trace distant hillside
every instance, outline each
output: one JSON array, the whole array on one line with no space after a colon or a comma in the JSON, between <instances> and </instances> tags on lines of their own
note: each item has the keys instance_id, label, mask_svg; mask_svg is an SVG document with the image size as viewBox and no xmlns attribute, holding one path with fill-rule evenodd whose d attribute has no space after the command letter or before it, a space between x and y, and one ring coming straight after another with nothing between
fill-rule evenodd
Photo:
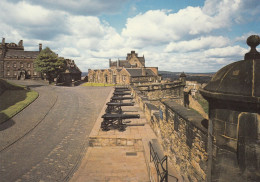
<instances>
[{"instance_id":1,"label":"distant hillside","mask_svg":"<svg viewBox=\"0 0 260 182\"><path fill-rule=\"evenodd\" d=\"M215 74L214 72L206 73L192 73L186 72L188 73L185 73L187 77L186 79L189 81L197 81L199 83L208 83L211 79L214 74ZM179 75L183 72L178 72L162 71L158 71L159 74L162 75L162 78L165 79L167 78L173 80L171 81L179 79Z\"/></svg>"}]
</instances>

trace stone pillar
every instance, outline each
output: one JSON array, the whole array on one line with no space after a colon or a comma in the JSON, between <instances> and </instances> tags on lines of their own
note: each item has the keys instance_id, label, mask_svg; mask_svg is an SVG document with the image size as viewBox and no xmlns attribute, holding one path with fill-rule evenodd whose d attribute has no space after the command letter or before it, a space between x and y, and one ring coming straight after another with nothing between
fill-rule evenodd
<instances>
[{"instance_id":1,"label":"stone pillar","mask_svg":"<svg viewBox=\"0 0 260 182\"><path fill-rule=\"evenodd\" d=\"M185 86L186 84L186 75L183 71L180 75L180 78L179 78L183 85Z\"/></svg>"},{"instance_id":2,"label":"stone pillar","mask_svg":"<svg viewBox=\"0 0 260 182\"><path fill-rule=\"evenodd\" d=\"M42 50L42 44L40 42L39 47L39 52L43 51Z\"/></svg>"},{"instance_id":3,"label":"stone pillar","mask_svg":"<svg viewBox=\"0 0 260 182\"><path fill-rule=\"evenodd\" d=\"M260 78L260 64L260 55L255 48L260 42L259 36L250 36L247 41L248 45L252 47L251 51L247 53L244 60L236 62L226 66L217 72L210 82L200 92L209 103L209 124L208 131L209 135L208 142L208 162L207 181L225 182L227 181L246 182L260 181Z\"/></svg>"}]
</instances>

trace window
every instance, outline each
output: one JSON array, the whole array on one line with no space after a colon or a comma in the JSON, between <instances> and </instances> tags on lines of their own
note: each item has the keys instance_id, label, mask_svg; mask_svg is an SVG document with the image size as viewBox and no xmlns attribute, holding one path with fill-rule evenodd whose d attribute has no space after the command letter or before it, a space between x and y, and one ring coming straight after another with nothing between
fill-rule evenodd
<instances>
[{"instance_id":1,"label":"window","mask_svg":"<svg viewBox=\"0 0 260 182\"><path fill-rule=\"evenodd\" d=\"M28 62L27 67L30 68L31 66L30 62L29 64Z\"/></svg>"},{"instance_id":2,"label":"window","mask_svg":"<svg viewBox=\"0 0 260 182\"><path fill-rule=\"evenodd\" d=\"M23 68L24 66L22 62L20 62L20 67Z\"/></svg>"},{"instance_id":3,"label":"window","mask_svg":"<svg viewBox=\"0 0 260 182\"><path fill-rule=\"evenodd\" d=\"M14 76L17 76L17 72L15 70L13 73Z\"/></svg>"},{"instance_id":4,"label":"window","mask_svg":"<svg viewBox=\"0 0 260 182\"><path fill-rule=\"evenodd\" d=\"M6 67L10 67L9 62L6 62Z\"/></svg>"},{"instance_id":5,"label":"window","mask_svg":"<svg viewBox=\"0 0 260 182\"><path fill-rule=\"evenodd\" d=\"M37 72L35 71L34 70L33 75L37 75Z\"/></svg>"},{"instance_id":6,"label":"window","mask_svg":"<svg viewBox=\"0 0 260 182\"><path fill-rule=\"evenodd\" d=\"M31 71L29 69L28 74L29 75L31 75Z\"/></svg>"},{"instance_id":7,"label":"window","mask_svg":"<svg viewBox=\"0 0 260 182\"><path fill-rule=\"evenodd\" d=\"M10 71L7 71L7 76L10 76Z\"/></svg>"},{"instance_id":8,"label":"window","mask_svg":"<svg viewBox=\"0 0 260 182\"><path fill-rule=\"evenodd\" d=\"M14 62L13 65L14 68L18 67L17 66L16 62Z\"/></svg>"},{"instance_id":9,"label":"window","mask_svg":"<svg viewBox=\"0 0 260 182\"><path fill-rule=\"evenodd\" d=\"M122 75L122 80L125 81L126 80L126 76L124 75Z\"/></svg>"}]
</instances>

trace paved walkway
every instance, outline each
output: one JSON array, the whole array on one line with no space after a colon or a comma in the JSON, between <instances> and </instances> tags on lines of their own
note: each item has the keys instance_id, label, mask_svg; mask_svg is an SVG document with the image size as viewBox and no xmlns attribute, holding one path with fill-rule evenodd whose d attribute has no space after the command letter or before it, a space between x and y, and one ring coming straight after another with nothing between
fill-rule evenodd
<instances>
[{"instance_id":1,"label":"paved walkway","mask_svg":"<svg viewBox=\"0 0 260 182\"><path fill-rule=\"evenodd\" d=\"M39 98L3 125L0 126L0 182L21 181L45 182L62 181L68 181L79 166L81 160L85 154L88 147L88 138L103 106L107 97L112 89L111 87L85 87L81 86L75 87L60 87L45 85L37 81L29 80L17 83L27 85L39 92Z\"/></svg>"},{"instance_id":2,"label":"paved walkway","mask_svg":"<svg viewBox=\"0 0 260 182\"><path fill-rule=\"evenodd\" d=\"M129 113L140 114L140 119L132 119L130 124L143 123L145 126L128 126L125 131L121 132L117 130L103 131L99 128L102 121L101 117L105 112L106 104L103 108L89 137L89 146L87 153L84 158L78 171L74 175L71 180L71 182L106 181L136 181L145 182L150 181L149 162L149 154L148 141L152 139L156 139L156 137L146 120L144 115L137 105L128 107L123 107L123 111ZM112 95L112 91L107 99L107 103Z\"/></svg>"}]
</instances>

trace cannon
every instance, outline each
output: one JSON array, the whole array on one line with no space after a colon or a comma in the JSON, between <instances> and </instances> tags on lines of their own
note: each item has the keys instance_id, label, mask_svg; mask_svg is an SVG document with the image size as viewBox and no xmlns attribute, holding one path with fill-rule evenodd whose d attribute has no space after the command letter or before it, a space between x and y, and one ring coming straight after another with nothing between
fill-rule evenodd
<instances>
[{"instance_id":1,"label":"cannon","mask_svg":"<svg viewBox=\"0 0 260 182\"><path fill-rule=\"evenodd\" d=\"M130 91L130 89L126 88L115 88L115 91Z\"/></svg>"},{"instance_id":2,"label":"cannon","mask_svg":"<svg viewBox=\"0 0 260 182\"><path fill-rule=\"evenodd\" d=\"M112 106L134 106L134 103L133 102L127 103L121 103L113 102L109 102L105 105Z\"/></svg>"},{"instance_id":3,"label":"cannon","mask_svg":"<svg viewBox=\"0 0 260 182\"><path fill-rule=\"evenodd\" d=\"M109 113L102 115L103 120L101 124L101 127L103 131L107 131L111 129L108 128L111 126L120 130L118 131L124 131L126 126L127 125L123 123L124 118L125 119L136 119L140 118L140 115L138 114L107 114Z\"/></svg>"},{"instance_id":4,"label":"cannon","mask_svg":"<svg viewBox=\"0 0 260 182\"><path fill-rule=\"evenodd\" d=\"M118 96L131 95L131 93L129 92L114 92L114 94L113 92L114 96Z\"/></svg>"},{"instance_id":5,"label":"cannon","mask_svg":"<svg viewBox=\"0 0 260 182\"><path fill-rule=\"evenodd\" d=\"M131 100L134 98L132 97L122 97L115 96L111 97L111 100L121 100L119 101L126 100Z\"/></svg>"},{"instance_id":6,"label":"cannon","mask_svg":"<svg viewBox=\"0 0 260 182\"><path fill-rule=\"evenodd\" d=\"M118 113L122 113L122 111L121 107L124 106L134 106L134 103L132 102L126 103L112 102L108 102L107 105L108 106L106 110L106 113L116 112Z\"/></svg>"}]
</instances>

